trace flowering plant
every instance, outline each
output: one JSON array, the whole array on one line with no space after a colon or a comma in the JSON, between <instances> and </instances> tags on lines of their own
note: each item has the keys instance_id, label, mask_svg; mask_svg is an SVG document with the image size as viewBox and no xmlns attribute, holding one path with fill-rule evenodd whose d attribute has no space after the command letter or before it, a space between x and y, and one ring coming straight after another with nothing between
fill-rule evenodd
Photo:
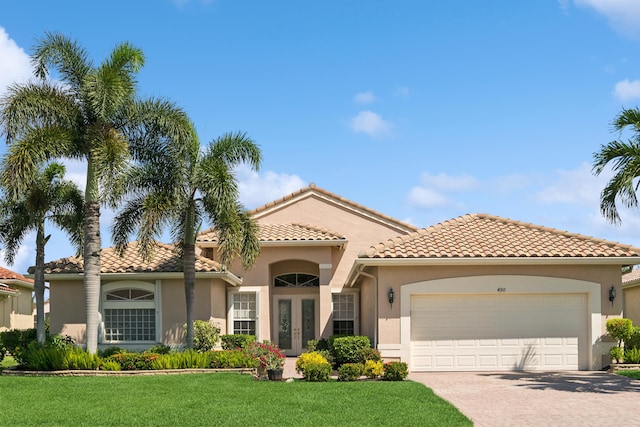
<instances>
[{"instance_id":1,"label":"flowering plant","mask_svg":"<svg viewBox=\"0 0 640 427\"><path fill-rule=\"evenodd\" d=\"M272 343L267 342L259 343L255 342L250 344L248 349L251 355L258 360L262 368L269 370L283 368L286 356L282 350L278 348L278 346Z\"/></svg>"}]
</instances>

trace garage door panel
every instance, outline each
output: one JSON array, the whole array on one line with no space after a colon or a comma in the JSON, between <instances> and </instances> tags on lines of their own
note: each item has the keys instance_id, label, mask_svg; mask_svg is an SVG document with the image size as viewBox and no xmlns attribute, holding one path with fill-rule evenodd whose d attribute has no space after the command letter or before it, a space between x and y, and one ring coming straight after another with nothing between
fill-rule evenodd
<instances>
[{"instance_id":1,"label":"garage door panel","mask_svg":"<svg viewBox=\"0 0 640 427\"><path fill-rule=\"evenodd\" d=\"M579 346L586 343L587 318L585 294L528 294L524 295L447 295L411 296L411 349L413 370L495 370L548 369L579 369Z\"/></svg>"}]
</instances>

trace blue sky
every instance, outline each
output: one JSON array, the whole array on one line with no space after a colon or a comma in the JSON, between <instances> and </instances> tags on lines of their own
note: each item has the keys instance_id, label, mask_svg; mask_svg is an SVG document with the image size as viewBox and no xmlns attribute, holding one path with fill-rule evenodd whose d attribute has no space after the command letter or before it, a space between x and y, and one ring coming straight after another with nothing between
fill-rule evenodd
<instances>
[{"instance_id":1,"label":"blue sky","mask_svg":"<svg viewBox=\"0 0 640 427\"><path fill-rule=\"evenodd\" d=\"M244 204L251 209L314 182L317 186L422 228L467 213L482 212L640 246L640 212L622 209L623 225L617 228L606 223L599 213L599 194L609 175L596 178L591 173L592 154L602 145L619 136L611 132L611 121L623 107L635 107L640 97L640 3L635 0L545 0L524 2L507 0L446 2L424 1L360 1L326 0L321 2L238 0L75 1L59 2L25 0L3 3L0 19L0 95L9 83L30 78L28 56L37 38L47 31L58 31L77 39L99 63L117 43L128 41L145 51L147 62L139 77L140 95L166 97L187 109L204 143L227 131L245 130L262 147L264 160L260 173L238 170ZM55 234L46 248L48 261L73 254L63 235ZM13 269L23 273L34 260L33 238L28 238ZM83 165L68 164L68 177L83 183ZM113 214L106 211L103 217L103 247L111 244L108 226Z\"/></svg>"}]
</instances>

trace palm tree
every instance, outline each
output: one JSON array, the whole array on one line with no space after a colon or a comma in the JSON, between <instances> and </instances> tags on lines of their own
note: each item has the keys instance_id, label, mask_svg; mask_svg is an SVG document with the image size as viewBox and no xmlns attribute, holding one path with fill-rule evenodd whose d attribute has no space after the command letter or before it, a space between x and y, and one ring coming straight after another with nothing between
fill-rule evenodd
<instances>
[{"instance_id":1,"label":"palm tree","mask_svg":"<svg viewBox=\"0 0 640 427\"><path fill-rule=\"evenodd\" d=\"M595 175L599 175L607 165L611 163L614 174L601 193L600 202L600 210L604 217L612 224L621 224L621 219L616 204L618 198L625 207L634 208L638 206L638 200L636 192L640 183L637 178L640 178L640 110L635 109L624 109L616 118L613 123L614 130L620 134L627 129L634 133L628 141L615 140L601 147L599 151L594 154L593 170Z\"/></svg>"},{"instance_id":2,"label":"palm tree","mask_svg":"<svg viewBox=\"0 0 640 427\"><path fill-rule=\"evenodd\" d=\"M63 180L65 170L64 166L56 163L51 163L39 171L30 181L27 191L23 193L16 199L6 198L0 205L0 239L5 249L4 255L7 262L12 265L17 252L26 234L32 231L36 231L36 254L34 287L36 303L36 325L38 342L44 345L46 338L44 316L44 292L45 288L44 271L45 246L51 235L45 236L45 224L48 220L67 233L71 241L79 251L82 243L82 211L83 201L81 192L73 182ZM5 189L10 187L13 183L2 183Z\"/></svg>"},{"instance_id":3,"label":"palm tree","mask_svg":"<svg viewBox=\"0 0 640 427\"><path fill-rule=\"evenodd\" d=\"M169 225L172 232L172 238L182 259L185 288L187 324L186 341L189 348L193 347L193 307L195 299L195 242L201 224L205 219L216 227L219 237L219 260L225 269L236 256L241 258L244 268L250 268L259 254L259 243L256 225L238 200L238 187L232 168L245 162L256 171L260 166L261 154L257 145L243 133L228 133L216 139L202 152L196 136L189 142L187 155L179 156L175 154L175 144L154 147L154 156L148 156L147 161L132 170L127 181L129 198L115 219L112 231L115 244L121 251L125 251L130 235L136 231L142 254L150 258L154 245L154 238L160 235L164 227Z\"/></svg>"},{"instance_id":4,"label":"palm tree","mask_svg":"<svg viewBox=\"0 0 640 427\"><path fill-rule=\"evenodd\" d=\"M65 36L54 33L46 33L36 46L32 59L38 81L10 87L6 96L0 102L0 130L5 133L8 145L3 181L16 183L11 190L16 194L25 190L27 179L39 165L58 158L80 159L87 162L83 230L84 236L83 259L86 312L86 349L93 354L97 351L98 327L98 305L100 289L100 206L103 202L115 207L122 184L122 177L132 160L138 160L138 148L146 144L153 145L166 138L178 141L191 138L192 127L187 115L170 102L157 99L140 100L136 95L136 75L144 63L143 52L128 43L119 44L99 66L94 66L84 48ZM55 83L47 79L52 71L62 83Z\"/></svg>"}]
</instances>

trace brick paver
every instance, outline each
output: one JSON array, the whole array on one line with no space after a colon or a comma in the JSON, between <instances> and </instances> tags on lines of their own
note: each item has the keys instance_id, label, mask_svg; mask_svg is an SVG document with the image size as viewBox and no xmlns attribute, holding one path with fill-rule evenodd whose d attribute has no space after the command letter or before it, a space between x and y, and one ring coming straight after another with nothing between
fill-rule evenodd
<instances>
[{"instance_id":1,"label":"brick paver","mask_svg":"<svg viewBox=\"0 0 640 427\"><path fill-rule=\"evenodd\" d=\"M519 372L485 373L411 373L409 379L423 383L440 396L450 402L473 421L476 427L527 426L577 426L581 427L592 426L640 426L640 382L605 372L583 371L526 373Z\"/></svg>"}]
</instances>

